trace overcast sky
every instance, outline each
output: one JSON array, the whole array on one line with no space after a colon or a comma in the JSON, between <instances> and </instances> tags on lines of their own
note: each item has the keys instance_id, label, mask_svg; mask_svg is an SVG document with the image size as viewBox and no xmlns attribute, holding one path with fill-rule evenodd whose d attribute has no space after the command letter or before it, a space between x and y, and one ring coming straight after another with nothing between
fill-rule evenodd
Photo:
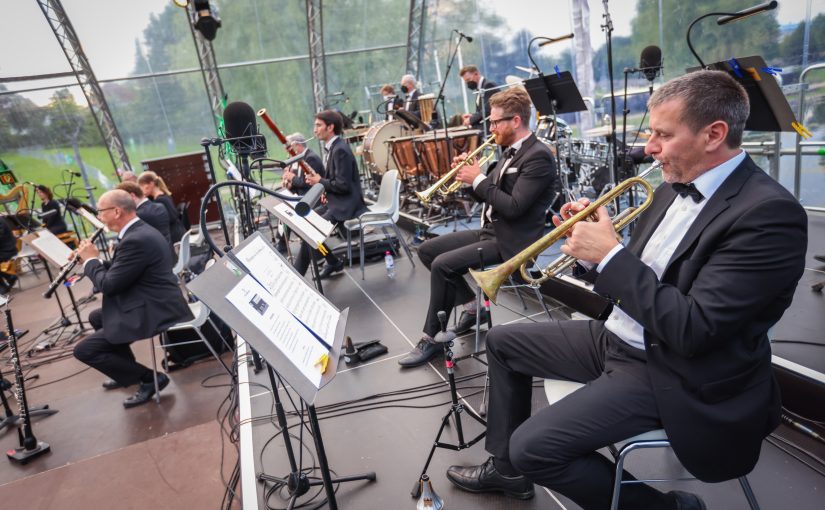
<instances>
[{"instance_id":1,"label":"overcast sky","mask_svg":"<svg viewBox=\"0 0 825 510\"><path fill-rule=\"evenodd\" d=\"M134 67L134 40L142 34L151 14L161 12L172 0L61 0L75 28L97 76L100 79L126 76ZM0 20L0 77L24 76L69 71L69 66L37 3L31 0L5 0L7 10ZM468 0L468 6L474 3L485 9L490 9L506 19L512 32L526 27L532 34L554 37L571 32L570 0ZM798 22L804 19L808 2L811 2L813 16L825 11L825 0L780 0L778 19L781 24ZM635 11L636 0L611 0L609 4L616 37L630 35L630 23ZM604 42L604 35L600 28L604 11L603 2L590 0L591 41L595 48ZM16 89L73 82L70 77L61 80L6 84L11 89ZM46 103L53 90L26 94L39 105ZM568 41L549 47L555 52L570 46ZM741 0L742 8L756 4L757 0ZM665 9L674 3L687 0L662 0Z\"/></svg>"}]
</instances>

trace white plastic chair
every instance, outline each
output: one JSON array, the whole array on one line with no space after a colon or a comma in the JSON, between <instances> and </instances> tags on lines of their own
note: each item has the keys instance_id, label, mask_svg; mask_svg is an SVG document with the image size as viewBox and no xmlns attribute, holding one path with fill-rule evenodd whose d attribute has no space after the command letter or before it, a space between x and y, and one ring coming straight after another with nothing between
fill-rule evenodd
<instances>
[{"instance_id":1,"label":"white plastic chair","mask_svg":"<svg viewBox=\"0 0 825 510\"><path fill-rule=\"evenodd\" d=\"M671 447L666 431L662 428L643 433L612 445L608 447L614 459L616 466L611 506L611 510L618 509L621 486L630 483L645 483L696 480L692 477L684 478L666 479L631 480L626 481L622 480L623 467L627 455L634 450L656 448L667 448ZM545 379L544 383L546 396L551 405L581 388L584 384L565 380ZM738 480L751 509L756 510L760 508L746 476L741 476Z\"/></svg>"},{"instance_id":2,"label":"white plastic chair","mask_svg":"<svg viewBox=\"0 0 825 510\"><path fill-rule=\"evenodd\" d=\"M179 247L178 257L177 261L172 270L174 274L180 278L182 278L183 274L188 270L188 266L191 256L190 242L191 232L187 231L182 237L180 242L178 243Z\"/></svg>"},{"instance_id":3,"label":"white plastic chair","mask_svg":"<svg viewBox=\"0 0 825 510\"><path fill-rule=\"evenodd\" d=\"M197 333L200 339L198 340L171 343L167 341L161 344L178 346L197 343L204 343L207 348L214 357L223 367L232 379L233 375L229 368L223 361L205 336L202 329L204 325L208 322L216 332L220 335L220 331L209 316L210 310L200 302L188 303L191 312L194 317L192 320L178 323L168 328L164 334L165 336L171 331L179 331L189 329L194 329ZM231 351L231 347L222 336L225 347ZM164 356L168 367L168 361L165 356L166 352L164 349Z\"/></svg>"},{"instance_id":4,"label":"white plastic chair","mask_svg":"<svg viewBox=\"0 0 825 510\"><path fill-rule=\"evenodd\" d=\"M362 276L362 280L365 279L365 264L364 228L370 226L381 228L394 252L394 248L386 228L391 226L404 249L413 267L415 264L410 250L405 240L401 234L396 224L400 214L400 193L401 183L398 178L398 170L389 170L382 176L382 180L377 201L374 205L368 207L369 210L358 217L344 222L344 227L347 233L347 252L350 269L352 265L352 256L351 235L353 230L359 230L360 265Z\"/></svg>"}]
</instances>

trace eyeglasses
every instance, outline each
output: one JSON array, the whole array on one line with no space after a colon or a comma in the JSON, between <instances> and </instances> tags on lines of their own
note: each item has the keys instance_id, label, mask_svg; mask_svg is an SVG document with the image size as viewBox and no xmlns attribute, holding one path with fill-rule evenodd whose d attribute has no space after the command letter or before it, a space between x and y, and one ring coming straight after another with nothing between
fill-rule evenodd
<instances>
[{"instance_id":1,"label":"eyeglasses","mask_svg":"<svg viewBox=\"0 0 825 510\"><path fill-rule=\"evenodd\" d=\"M97 216L99 216L105 211L115 209L118 207L108 207L106 208L101 208L97 210Z\"/></svg>"},{"instance_id":2,"label":"eyeglasses","mask_svg":"<svg viewBox=\"0 0 825 510\"><path fill-rule=\"evenodd\" d=\"M503 117L499 119L494 120L490 118L490 124L492 129L496 129L499 123L506 121L512 120L515 116L506 116L508 117Z\"/></svg>"}]
</instances>

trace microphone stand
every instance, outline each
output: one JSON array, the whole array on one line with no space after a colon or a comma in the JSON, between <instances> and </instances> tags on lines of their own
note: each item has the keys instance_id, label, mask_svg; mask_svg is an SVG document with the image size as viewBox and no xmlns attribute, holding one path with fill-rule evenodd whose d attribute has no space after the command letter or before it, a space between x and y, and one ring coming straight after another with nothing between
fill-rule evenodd
<instances>
[{"instance_id":1,"label":"microphone stand","mask_svg":"<svg viewBox=\"0 0 825 510\"><path fill-rule=\"evenodd\" d=\"M615 169L618 158L617 152L616 133L616 105L614 87L613 54L612 49L612 37L613 25L608 6L608 0L602 0L605 12L603 15L604 23L601 27L606 36L606 50L607 56L608 74L610 86L611 100L611 138L612 151L611 149L612 160L609 166L610 183L617 184L617 178ZM619 212L617 204L617 213Z\"/></svg>"}]
</instances>

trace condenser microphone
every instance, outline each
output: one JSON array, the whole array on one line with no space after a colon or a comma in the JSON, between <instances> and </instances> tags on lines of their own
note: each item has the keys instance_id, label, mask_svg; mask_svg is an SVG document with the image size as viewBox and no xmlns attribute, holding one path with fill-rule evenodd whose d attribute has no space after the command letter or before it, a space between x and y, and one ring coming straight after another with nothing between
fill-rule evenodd
<instances>
[{"instance_id":1,"label":"condenser microphone","mask_svg":"<svg viewBox=\"0 0 825 510\"><path fill-rule=\"evenodd\" d=\"M473 37L469 36L458 30L455 30L456 33L463 38L469 43L470 43L473 41Z\"/></svg>"},{"instance_id":2,"label":"condenser microphone","mask_svg":"<svg viewBox=\"0 0 825 510\"><path fill-rule=\"evenodd\" d=\"M648 81L654 81L662 68L662 54L661 50L658 46L652 45L644 48L641 53L639 66Z\"/></svg>"},{"instance_id":3,"label":"condenser microphone","mask_svg":"<svg viewBox=\"0 0 825 510\"><path fill-rule=\"evenodd\" d=\"M231 145L234 151L240 155L249 155L260 150L262 136L258 134L256 116L255 111L247 103L238 101L228 104L223 114L225 133L227 140Z\"/></svg>"},{"instance_id":4,"label":"condenser microphone","mask_svg":"<svg viewBox=\"0 0 825 510\"><path fill-rule=\"evenodd\" d=\"M295 206L295 211L299 216L304 217L310 213L319 200L325 189L321 183L317 183L310 188L310 189Z\"/></svg>"},{"instance_id":5,"label":"condenser microphone","mask_svg":"<svg viewBox=\"0 0 825 510\"><path fill-rule=\"evenodd\" d=\"M723 16L717 18L717 25L723 25L757 14L774 9L778 6L778 2L776 0L772 0L737 12L735 14Z\"/></svg>"}]
</instances>

